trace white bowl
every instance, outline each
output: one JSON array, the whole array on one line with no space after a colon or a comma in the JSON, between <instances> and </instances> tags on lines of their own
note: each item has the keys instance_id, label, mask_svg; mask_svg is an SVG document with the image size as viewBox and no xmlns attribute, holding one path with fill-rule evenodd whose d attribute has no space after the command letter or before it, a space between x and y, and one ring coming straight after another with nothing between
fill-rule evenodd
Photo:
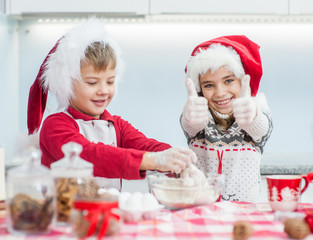
<instances>
[{"instance_id":1,"label":"white bowl","mask_svg":"<svg viewBox=\"0 0 313 240\"><path fill-rule=\"evenodd\" d=\"M178 209L192 207L200 205L211 204L215 202L219 197L221 192L224 185L224 175L220 174L208 176L206 183L200 186L185 186L182 178L172 178L167 176L163 174L158 174L154 175L148 175L148 181L150 189L159 202L165 206L170 209Z\"/></svg>"}]
</instances>

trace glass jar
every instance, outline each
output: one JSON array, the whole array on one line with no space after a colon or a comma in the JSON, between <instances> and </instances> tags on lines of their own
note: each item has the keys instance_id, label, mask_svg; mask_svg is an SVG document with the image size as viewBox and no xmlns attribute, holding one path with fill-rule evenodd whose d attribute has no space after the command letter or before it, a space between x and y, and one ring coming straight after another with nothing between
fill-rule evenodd
<instances>
[{"instance_id":1,"label":"glass jar","mask_svg":"<svg viewBox=\"0 0 313 240\"><path fill-rule=\"evenodd\" d=\"M51 164L50 168L55 181L57 205L57 222L60 223L66 224L70 222L70 216L76 194L81 191L79 189L84 187L86 183L91 181L89 180L93 178L93 164L90 163L80 158L80 154L82 150L82 146L74 142L70 142L63 145L62 150L64 154L64 158L55 162ZM87 190L91 191L96 188L91 187Z\"/></svg>"},{"instance_id":2,"label":"glass jar","mask_svg":"<svg viewBox=\"0 0 313 240\"><path fill-rule=\"evenodd\" d=\"M6 191L7 228L10 233L20 235L28 235L45 234L49 233L54 223L55 211L56 207L55 202L55 191L54 182L50 170L40 164L41 152L39 149L31 149L27 154L26 163L23 164L8 171Z\"/></svg>"},{"instance_id":3,"label":"glass jar","mask_svg":"<svg viewBox=\"0 0 313 240\"><path fill-rule=\"evenodd\" d=\"M97 191L97 194L93 196L89 195L90 196L84 195L85 196L77 195L74 201L74 206L71 215L71 219L73 234L80 239L95 236L97 236L97 239L101 239L105 236L111 236L118 235L122 223L121 220L118 201L119 192L115 189L109 189L107 190L102 188Z\"/></svg>"}]
</instances>

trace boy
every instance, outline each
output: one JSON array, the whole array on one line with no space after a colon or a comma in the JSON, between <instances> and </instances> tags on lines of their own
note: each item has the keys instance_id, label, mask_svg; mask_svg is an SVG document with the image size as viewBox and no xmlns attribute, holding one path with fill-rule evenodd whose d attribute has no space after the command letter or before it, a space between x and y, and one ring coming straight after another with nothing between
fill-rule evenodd
<instances>
[{"instance_id":1,"label":"boy","mask_svg":"<svg viewBox=\"0 0 313 240\"><path fill-rule=\"evenodd\" d=\"M222 200L254 202L259 194L260 180L260 164L263 148L272 131L272 118L264 96L260 94L256 96L262 74L262 69L259 46L244 36L224 36L199 44L194 50L186 68L186 85L188 92L188 99L183 111L180 121L190 148L197 154L198 160L196 166L206 174L225 174L225 186L221 196Z\"/></svg>"},{"instance_id":2,"label":"boy","mask_svg":"<svg viewBox=\"0 0 313 240\"><path fill-rule=\"evenodd\" d=\"M55 94L60 106L64 111L48 116L43 123L40 133L40 146L42 153L42 164L47 166L63 157L61 149L62 145L71 141L77 142L84 147L80 157L94 164L94 176L114 179L110 185L118 186L121 178L130 179L141 179L145 177L145 170L171 171L179 174L186 166L197 160L196 156L191 150L177 147L172 149L170 145L148 138L129 123L118 116L112 116L106 109L113 98L121 71L121 61L118 48L105 31L103 25L94 19L90 19L87 23L70 30L61 38L50 52L41 67L37 77L30 91L28 107L28 124L29 134L36 132L40 126L46 103L48 90Z\"/></svg>"}]
</instances>

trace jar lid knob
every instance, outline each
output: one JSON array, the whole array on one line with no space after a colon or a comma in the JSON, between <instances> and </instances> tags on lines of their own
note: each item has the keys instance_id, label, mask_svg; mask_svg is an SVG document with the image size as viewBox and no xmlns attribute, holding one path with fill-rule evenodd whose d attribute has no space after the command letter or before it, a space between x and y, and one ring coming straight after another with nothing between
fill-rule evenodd
<instances>
[{"instance_id":1,"label":"jar lid knob","mask_svg":"<svg viewBox=\"0 0 313 240\"><path fill-rule=\"evenodd\" d=\"M72 161L78 157L82 151L82 146L79 144L75 142L68 142L62 146L62 151L66 157L67 157Z\"/></svg>"}]
</instances>

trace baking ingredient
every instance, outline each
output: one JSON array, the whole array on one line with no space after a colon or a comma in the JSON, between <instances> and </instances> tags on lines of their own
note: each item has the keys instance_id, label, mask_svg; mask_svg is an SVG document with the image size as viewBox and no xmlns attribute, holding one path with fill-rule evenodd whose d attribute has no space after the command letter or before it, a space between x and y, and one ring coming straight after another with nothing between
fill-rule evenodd
<instances>
[{"instance_id":1,"label":"baking ingredient","mask_svg":"<svg viewBox=\"0 0 313 240\"><path fill-rule=\"evenodd\" d=\"M183 184L190 187L193 186L200 187L205 185L206 184L207 184L206 178L203 172L199 169L193 164L191 163L181 172L180 176L183 180Z\"/></svg>"},{"instance_id":2,"label":"baking ingredient","mask_svg":"<svg viewBox=\"0 0 313 240\"><path fill-rule=\"evenodd\" d=\"M160 210L163 206L159 204L157 200L151 193L147 193L143 194L139 192L132 193L124 192L120 194L119 199L119 207L122 211L124 220L126 222L137 222L135 221L154 219L158 214Z\"/></svg>"},{"instance_id":3,"label":"baking ingredient","mask_svg":"<svg viewBox=\"0 0 313 240\"><path fill-rule=\"evenodd\" d=\"M159 207L159 204L155 197L151 194L149 193L145 193L147 194L144 194L141 201L142 201L142 210L145 211L150 211L156 209L160 208Z\"/></svg>"},{"instance_id":4,"label":"baking ingredient","mask_svg":"<svg viewBox=\"0 0 313 240\"><path fill-rule=\"evenodd\" d=\"M120 194L119 199L119 207L124 210L131 211L149 211L157 209L161 208L157 200L151 193L147 193L143 194L139 192L132 193L132 194L128 192L124 192Z\"/></svg>"},{"instance_id":5,"label":"baking ingredient","mask_svg":"<svg viewBox=\"0 0 313 240\"><path fill-rule=\"evenodd\" d=\"M127 200L125 204L124 209L126 209L132 211L142 211L142 206L141 201L142 195L136 195L134 194L130 196Z\"/></svg>"},{"instance_id":6,"label":"baking ingredient","mask_svg":"<svg viewBox=\"0 0 313 240\"><path fill-rule=\"evenodd\" d=\"M304 219L294 218L289 218L285 221L284 226L284 230L290 238L297 239L303 239L310 234L310 228L308 224Z\"/></svg>"},{"instance_id":7,"label":"baking ingredient","mask_svg":"<svg viewBox=\"0 0 313 240\"><path fill-rule=\"evenodd\" d=\"M253 229L251 224L248 222L242 221L238 221L234 223L233 230L233 239L236 240L246 240L250 237L251 237L253 233Z\"/></svg>"}]
</instances>

